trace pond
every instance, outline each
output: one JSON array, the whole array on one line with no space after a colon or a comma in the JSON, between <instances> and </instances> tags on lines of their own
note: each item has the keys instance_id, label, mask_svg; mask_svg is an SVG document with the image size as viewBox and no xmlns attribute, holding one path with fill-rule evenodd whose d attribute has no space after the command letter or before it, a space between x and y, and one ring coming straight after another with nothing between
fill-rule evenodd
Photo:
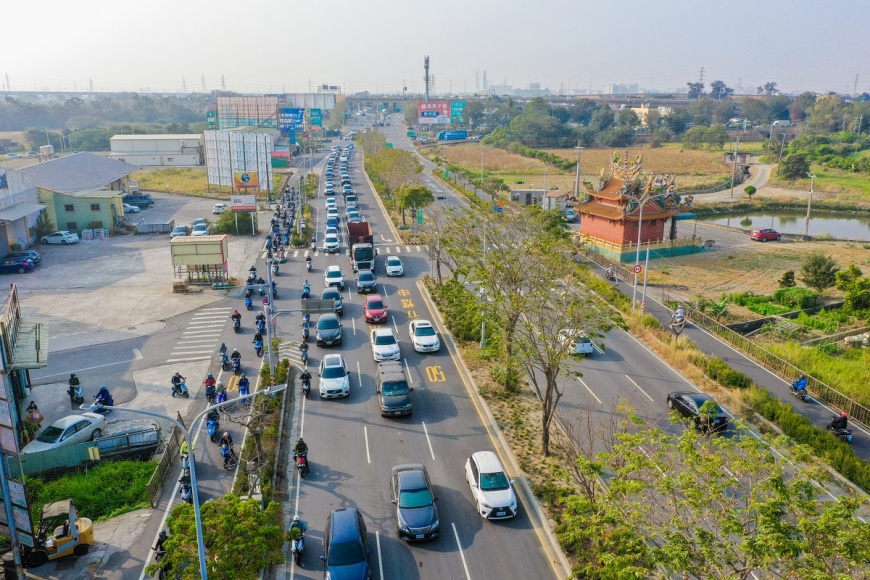
<instances>
[{"instance_id":1,"label":"pond","mask_svg":"<svg viewBox=\"0 0 870 580\"><path fill-rule=\"evenodd\" d=\"M717 215L699 216L697 220L726 226L745 229L766 228L772 228L782 233L800 235L804 234L806 213L766 211L764 212L725 215ZM865 240L870 242L870 215L854 215L812 212L809 226L809 236L829 235L837 239Z\"/></svg>"}]
</instances>

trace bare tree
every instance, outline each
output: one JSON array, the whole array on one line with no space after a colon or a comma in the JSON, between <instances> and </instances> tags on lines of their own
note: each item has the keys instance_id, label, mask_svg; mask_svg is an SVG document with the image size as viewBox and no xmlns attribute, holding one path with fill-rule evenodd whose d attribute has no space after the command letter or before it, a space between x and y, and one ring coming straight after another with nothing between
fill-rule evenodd
<instances>
[{"instance_id":1,"label":"bare tree","mask_svg":"<svg viewBox=\"0 0 870 580\"><path fill-rule=\"evenodd\" d=\"M428 248L430 257L434 260L435 264L436 281L439 286L443 283L442 265L452 272L455 280L458 274L458 262L448 250L447 241L455 233L457 222L457 212L451 208L437 205L431 205L425 211L425 218L421 228L422 237Z\"/></svg>"}]
</instances>

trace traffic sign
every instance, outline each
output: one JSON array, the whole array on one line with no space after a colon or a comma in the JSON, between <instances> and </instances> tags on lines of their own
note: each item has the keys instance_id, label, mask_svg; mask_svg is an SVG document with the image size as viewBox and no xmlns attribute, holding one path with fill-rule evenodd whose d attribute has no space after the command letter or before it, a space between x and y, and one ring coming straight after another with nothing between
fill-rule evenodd
<instances>
[{"instance_id":1,"label":"traffic sign","mask_svg":"<svg viewBox=\"0 0 870 580\"><path fill-rule=\"evenodd\" d=\"M643 268L640 264L634 266L634 270L633 268L635 274L639 274L642 272Z\"/></svg>"},{"instance_id":2,"label":"traffic sign","mask_svg":"<svg viewBox=\"0 0 870 580\"><path fill-rule=\"evenodd\" d=\"M423 210L417 210L417 223L422 225L424 216L423 214Z\"/></svg>"},{"instance_id":3,"label":"traffic sign","mask_svg":"<svg viewBox=\"0 0 870 580\"><path fill-rule=\"evenodd\" d=\"M439 116L439 111L435 110L429 110L427 111L422 111L420 114L421 117L430 117L434 118Z\"/></svg>"}]
</instances>

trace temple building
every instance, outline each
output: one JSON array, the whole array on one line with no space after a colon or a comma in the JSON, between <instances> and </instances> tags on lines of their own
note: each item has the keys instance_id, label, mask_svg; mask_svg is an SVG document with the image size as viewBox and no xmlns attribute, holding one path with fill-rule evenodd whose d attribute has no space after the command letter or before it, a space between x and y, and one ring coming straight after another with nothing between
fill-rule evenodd
<instances>
[{"instance_id":1,"label":"temple building","mask_svg":"<svg viewBox=\"0 0 870 580\"><path fill-rule=\"evenodd\" d=\"M694 215L683 213L691 206L692 196L680 197L674 190L675 175L644 172L642 168L643 157L639 155L632 161L622 158L618 152L614 152L609 168L602 169L597 189L591 182L584 182L585 193L575 207L581 218L579 238L590 249L616 261L633 262L636 256L639 232L641 251L650 248L650 258L674 256L703 251L701 242L696 237L677 239L677 222L683 219L694 219Z\"/></svg>"}]
</instances>

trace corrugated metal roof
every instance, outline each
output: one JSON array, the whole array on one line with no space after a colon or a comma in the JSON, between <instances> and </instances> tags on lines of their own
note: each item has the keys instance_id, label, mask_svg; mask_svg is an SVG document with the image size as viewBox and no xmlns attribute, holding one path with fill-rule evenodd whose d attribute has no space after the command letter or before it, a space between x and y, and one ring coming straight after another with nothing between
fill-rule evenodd
<instances>
[{"instance_id":1,"label":"corrugated metal roof","mask_svg":"<svg viewBox=\"0 0 870 580\"><path fill-rule=\"evenodd\" d=\"M0 210L0 223L6 223L15 221L33 213L35 213L47 207L44 205L32 203L21 203L16 205Z\"/></svg>"},{"instance_id":2,"label":"corrugated metal roof","mask_svg":"<svg viewBox=\"0 0 870 580\"><path fill-rule=\"evenodd\" d=\"M34 369L47 367L48 361L49 334L47 324L42 320L22 318L19 323L16 335L11 369L15 370L22 369Z\"/></svg>"},{"instance_id":3,"label":"corrugated metal roof","mask_svg":"<svg viewBox=\"0 0 870 580\"><path fill-rule=\"evenodd\" d=\"M40 188L63 193L71 193L83 190L96 190L104 187L138 170L139 166L114 159L110 159L93 153L82 152L26 167L19 170L33 176L35 185Z\"/></svg>"},{"instance_id":4,"label":"corrugated metal roof","mask_svg":"<svg viewBox=\"0 0 870 580\"><path fill-rule=\"evenodd\" d=\"M110 141L117 140L197 140L201 138L202 134L151 134L131 135L121 134L110 137Z\"/></svg>"}]
</instances>

